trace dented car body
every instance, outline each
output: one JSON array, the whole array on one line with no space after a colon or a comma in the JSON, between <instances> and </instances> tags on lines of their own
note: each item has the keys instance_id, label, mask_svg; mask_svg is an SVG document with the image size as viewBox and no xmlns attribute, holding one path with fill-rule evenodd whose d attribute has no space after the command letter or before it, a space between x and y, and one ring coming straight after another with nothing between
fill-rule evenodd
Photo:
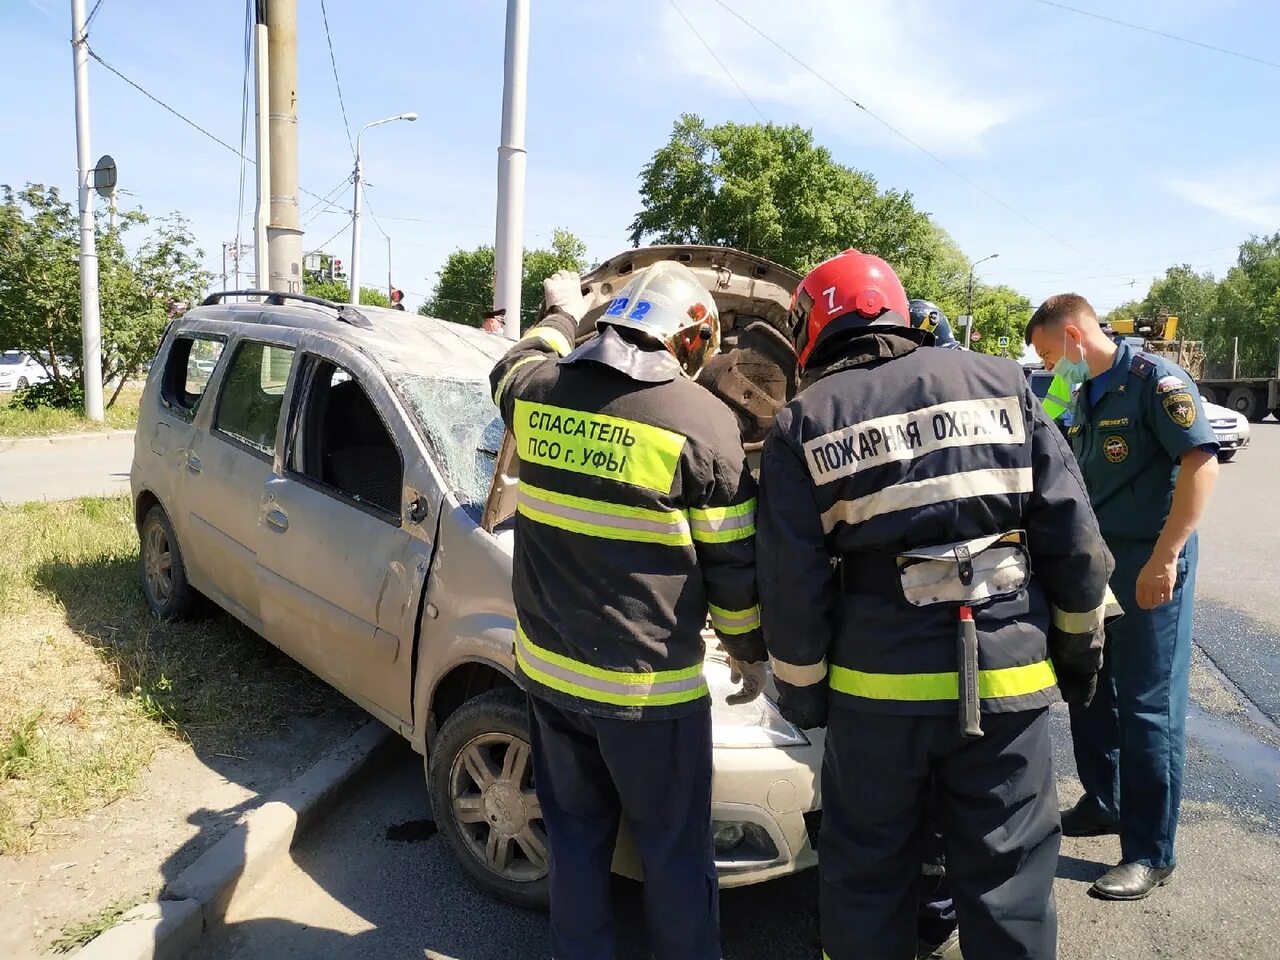
<instances>
[{"instance_id":1,"label":"dented car body","mask_svg":"<svg viewBox=\"0 0 1280 960\"><path fill-rule=\"evenodd\" d=\"M488 392L487 373L510 344L497 335L403 312L283 298L274 303L214 299L173 322L153 365L142 402L131 475L147 600L160 617L181 617L200 595L216 603L398 732L424 755L433 808L441 832L471 877L498 896L534 907L546 902L546 850L528 756L528 720L514 680L514 610L510 587L518 465ZM811 834L816 827L822 731L801 732L783 720L767 697L739 707L727 705L728 666L711 641L704 669L713 695L715 852L722 885L749 884L814 864ZM783 318L798 275L767 261L722 248L660 247L625 252L583 277L592 306L580 331L584 337L627 275L660 259L679 259L698 273L716 298L727 339L749 318ZM615 863L617 872L638 877L640 864L623 830Z\"/></svg>"}]
</instances>

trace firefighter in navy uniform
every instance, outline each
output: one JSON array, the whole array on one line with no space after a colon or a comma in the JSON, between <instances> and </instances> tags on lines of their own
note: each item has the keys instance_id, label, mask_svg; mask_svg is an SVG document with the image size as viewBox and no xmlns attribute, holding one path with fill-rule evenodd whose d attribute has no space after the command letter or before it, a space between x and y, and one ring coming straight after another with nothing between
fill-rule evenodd
<instances>
[{"instance_id":1,"label":"firefighter in navy uniform","mask_svg":"<svg viewBox=\"0 0 1280 960\"><path fill-rule=\"evenodd\" d=\"M909 301L911 326L932 333L934 346L950 349L962 349L961 344L956 340L949 322L944 312L933 302L921 299L913 299Z\"/></svg>"},{"instance_id":2,"label":"firefighter in navy uniform","mask_svg":"<svg viewBox=\"0 0 1280 960\"><path fill-rule=\"evenodd\" d=\"M562 270L546 281L546 310L539 323L498 364L491 375L495 401L514 436L521 462L513 573L518 677L530 696L535 786L549 840L552 954L558 960L612 960L614 950L608 879L620 817L625 817L643 862L646 911L653 953L665 960L719 960L718 883L713 858L710 805L712 764L710 701L702 671L704 648L701 632L708 617L744 686L730 700L744 703L759 694L766 673L754 567L755 491L732 412L691 380L718 348L720 331L715 301L687 267L666 261L637 274L597 321L599 336L574 349L574 334L586 310L577 274Z\"/></svg>"},{"instance_id":3,"label":"firefighter in navy uniform","mask_svg":"<svg viewBox=\"0 0 1280 960\"><path fill-rule=\"evenodd\" d=\"M763 451L758 522L758 570L765 634L784 716L803 727L828 726L822 785L824 820L819 849L823 949L829 960L896 960L912 956L922 863L933 787L964 954L982 960L1042 960L1056 956L1056 918L1052 887L1061 840L1046 709L1063 693L1070 702L1091 697L1101 659L1111 563L1076 466L1059 431L1048 421L1015 362L968 352L920 349L932 336L909 325L907 298L891 268L878 258L848 250L811 271L792 299L801 392L779 414Z\"/></svg>"}]
</instances>

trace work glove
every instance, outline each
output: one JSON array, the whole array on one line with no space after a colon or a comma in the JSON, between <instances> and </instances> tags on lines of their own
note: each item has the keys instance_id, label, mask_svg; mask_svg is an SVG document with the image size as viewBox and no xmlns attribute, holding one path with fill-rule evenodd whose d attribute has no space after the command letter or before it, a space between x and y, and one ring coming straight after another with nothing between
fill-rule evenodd
<instances>
[{"instance_id":1,"label":"work glove","mask_svg":"<svg viewBox=\"0 0 1280 960\"><path fill-rule=\"evenodd\" d=\"M575 322L580 322L588 309L586 300L581 291L581 277L575 270L559 270L544 280L544 302L546 313L557 309L573 318Z\"/></svg>"},{"instance_id":2,"label":"work glove","mask_svg":"<svg viewBox=\"0 0 1280 960\"><path fill-rule=\"evenodd\" d=\"M741 683L740 689L726 698L726 702L731 705L738 705L751 702L758 698L763 690L766 678L765 661L760 661L748 663L729 656L730 676L731 683Z\"/></svg>"},{"instance_id":3,"label":"work glove","mask_svg":"<svg viewBox=\"0 0 1280 960\"><path fill-rule=\"evenodd\" d=\"M1098 673L1077 673L1058 671L1058 685L1063 698L1069 705L1088 708L1094 697L1097 689Z\"/></svg>"},{"instance_id":4,"label":"work glove","mask_svg":"<svg viewBox=\"0 0 1280 960\"><path fill-rule=\"evenodd\" d=\"M824 682L802 687L797 687L775 678L779 696L777 704L778 710L785 719L800 729L809 729L827 726L829 687Z\"/></svg>"}]
</instances>

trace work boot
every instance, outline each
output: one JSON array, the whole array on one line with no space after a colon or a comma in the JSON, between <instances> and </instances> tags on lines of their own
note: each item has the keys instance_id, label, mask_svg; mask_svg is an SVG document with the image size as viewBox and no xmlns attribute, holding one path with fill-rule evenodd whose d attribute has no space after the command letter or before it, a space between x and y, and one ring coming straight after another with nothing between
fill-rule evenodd
<instances>
[{"instance_id":1,"label":"work boot","mask_svg":"<svg viewBox=\"0 0 1280 960\"><path fill-rule=\"evenodd\" d=\"M1085 837L1119 833L1119 821L1103 816L1098 810L1098 803L1086 794L1072 807L1061 812L1062 835L1069 837Z\"/></svg>"},{"instance_id":2,"label":"work boot","mask_svg":"<svg viewBox=\"0 0 1280 960\"><path fill-rule=\"evenodd\" d=\"M1127 901L1144 899L1153 893L1156 889L1170 883L1175 867L1155 868L1139 863L1123 863L1109 871L1095 882L1090 892L1101 899Z\"/></svg>"},{"instance_id":3,"label":"work boot","mask_svg":"<svg viewBox=\"0 0 1280 960\"><path fill-rule=\"evenodd\" d=\"M959 932L956 928L942 944L934 945L919 940L916 955L917 960L963 960L959 944Z\"/></svg>"}]
</instances>

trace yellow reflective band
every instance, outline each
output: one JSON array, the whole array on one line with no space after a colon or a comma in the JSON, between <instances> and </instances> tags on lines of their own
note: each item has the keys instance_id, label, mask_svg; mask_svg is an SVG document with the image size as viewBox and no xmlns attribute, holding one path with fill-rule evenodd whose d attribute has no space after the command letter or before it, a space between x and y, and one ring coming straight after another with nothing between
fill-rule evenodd
<instances>
[{"instance_id":1,"label":"yellow reflective band","mask_svg":"<svg viewBox=\"0 0 1280 960\"><path fill-rule=\"evenodd\" d=\"M531 520L571 532L605 539L622 540L676 546L691 546L692 540L687 521L683 513L650 509L612 503L550 491L522 481L519 485L517 511Z\"/></svg>"},{"instance_id":2,"label":"yellow reflective band","mask_svg":"<svg viewBox=\"0 0 1280 960\"><path fill-rule=\"evenodd\" d=\"M496 388L493 396L494 404L500 406L502 397L510 381L517 370L526 365L542 361L547 358L539 356L529 356L521 359L510 367L500 380Z\"/></svg>"},{"instance_id":3,"label":"yellow reflective band","mask_svg":"<svg viewBox=\"0 0 1280 960\"><path fill-rule=\"evenodd\" d=\"M664 494L670 492L686 440L683 435L636 421L517 399L513 427L521 460L576 473L623 482Z\"/></svg>"},{"instance_id":4,"label":"yellow reflective band","mask_svg":"<svg viewBox=\"0 0 1280 960\"><path fill-rule=\"evenodd\" d=\"M743 503L727 507L691 508L688 512L692 534L695 541L710 543L724 543L747 539L755 535L756 530L755 523L756 499L752 498Z\"/></svg>"},{"instance_id":5,"label":"yellow reflective band","mask_svg":"<svg viewBox=\"0 0 1280 960\"><path fill-rule=\"evenodd\" d=\"M771 655L770 664L777 679L790 685L799 687L810 686L820 682L826 678L828 671L828 665L825 658L815 664L801 665L792 664L782 661Z\"/></svg>"},{"instance_id":6,"label":"yellow reflective band","mask_svg":"<svg viewBox=\"0 0 1280 960\"><path fill-rule=\"evenodd\" d=\"M564 334L551 327L539 326L530 330L521 338L521 342L537 339L541 341L562 357L571 352L572 344Z\"/></svg>"},{"instance_id":7,"label":"yellow reflective band","mask_svg":"<svg viewBox=\"0 0 1280 960\"><path fill-rule=\"evenodd\" d=\"M727 610L709 603L708 608L713 628L719 632L728 635L741 635L757 629L761 626L761 614L759 605L743 610Z\"/></svg>"},{"instance_id":8,"label":"yellow reflective band","mask_svg":"<svg viewBox=\"0 0 1280 960\"><path fill-rule=\"evenodd\" d=\"M1107 620L1117 618L1122 612L1114 595L1108 586L1103 602L1093 610L1081 612L1067 612L1052 606L1052 624L1056 629L1069 634L1091 634L1103 627Z\"/></svg>"},{"instance_id":9,"label":"yellow reflective band","mask_svg":"<svg viewBox=\"0 0 1280 960\"><path fill-rule=\"evenodd\" d=\"M610 670L593 666L543 648L529 639L522 626L517 621L516 658L521 669L527 676L546 687L584 699L621 706L661 706L689 702L709 695L700 663L684 669L651 672L647 671L630 672Z\"/></svg>"},{"instance_id":10,"label":"yellow reflective band","mask_svg":"<svg viewBox=\"0 0 1280 960\"><path fill-rule=\"evenodd\" d=\"M910 674L888 674L863 672L834 665L830 667L830 685L833 690L866 699L909 702L956 700L959 694L959 681L957 672ZM979 671L979 696L984 699L1015 697L1040 692L1056 685L1056 675L1050 661L1014 667Z\"/></svg>"}]
</instances>

